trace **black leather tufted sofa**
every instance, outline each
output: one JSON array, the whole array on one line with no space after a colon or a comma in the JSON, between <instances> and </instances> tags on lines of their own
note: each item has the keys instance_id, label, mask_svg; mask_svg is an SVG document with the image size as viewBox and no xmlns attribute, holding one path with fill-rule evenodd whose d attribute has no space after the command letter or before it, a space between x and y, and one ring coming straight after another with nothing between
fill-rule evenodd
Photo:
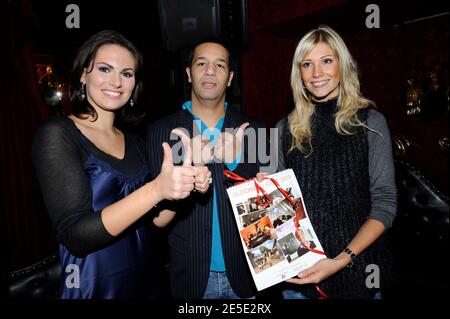
<instances>
[{"instance_id":1,"label":"black leather tufted sofa","mask_svg":"<svg viewBox=\"0 0 450 319\"><path fill-rule=\"evenodd\" d=\"M8 274L6 279L7 283L7 293L9 298L14 299L54 299L59 298L59 281L61 272L59 254L55 253L37 263L23 269L12 272Z\"/></svg>"},{"instance_id":2,"label":"black leather tufted sofa","mask_svg":"<svg viewBox=\"0 0 450 319\"><path fill-rule=\"evenodd\" d=\"M396 180L398 192L398 214L395 226L403 232L406 232L418 239L425 239L437 244L448 239L449 221L449 210L448 197L440 191L417 169L407 162L399 161L395 163L396 169Z\"/></svg>"},{"instance_id":3,"label":"black leather tufted sofa","mask_svg":"<svg viewBox=\"0 0 450 319\"><path fill-rule=\"evenodd\" d=\"M448 252L449 216L449 197L439 190L415 167L404 161L396 161L395 164L398 195L398 202L397 217L392 227L387 234L391 242L394 251L394 255L399 273L399 282L393 298L403 297L430 298L446 295L450 292L448 271L449 265L447 256Z\"/></svg>"}]
</instances>

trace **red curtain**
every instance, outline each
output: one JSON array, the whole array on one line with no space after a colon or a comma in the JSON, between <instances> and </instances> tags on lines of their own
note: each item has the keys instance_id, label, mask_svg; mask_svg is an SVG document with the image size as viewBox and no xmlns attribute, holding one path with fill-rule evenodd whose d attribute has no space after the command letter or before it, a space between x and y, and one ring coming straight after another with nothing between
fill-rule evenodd
<instances>
[{"instance_id":1,"label":"red curtain","mask_svg":"<svg viewBox=\"0 0 450 319\"><path fill-rule=\"evenodd\" d=\"M0 195L1 201L0 210L0 225L1 229L3 258L2 272L21 268L35 262L56 250L57 246L54 234L41 197L37 181L34 175L31 160L31 148L34 132L39 122L48 116L47 107L41 99L37 79L32 44L33 33L37 31L38 26L33 16L29 0L2 1L0 13L1 24L5 24L1 29L2 51L6 53L6 57L0 60L2 75L0 79L0 126L1 130L0 139Z\"/></svg>"}]
</instances>

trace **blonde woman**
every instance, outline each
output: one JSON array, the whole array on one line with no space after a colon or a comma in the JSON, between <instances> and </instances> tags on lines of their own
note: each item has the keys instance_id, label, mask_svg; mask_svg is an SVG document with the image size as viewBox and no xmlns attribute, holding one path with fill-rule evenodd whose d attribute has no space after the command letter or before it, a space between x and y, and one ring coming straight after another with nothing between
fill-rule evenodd
<instances>
[{"instance_id":1,"label":"blonde woman","mask_svg":"<svg viewBox=\"0 0 450 319\"><path fill-rule=\"evenodd\" d=\"M361 96L356 64L341 37L328 26L320 26L305 35L300 41L295 51L292 67L291 82L296 109L277 124L280 133L279 169L292 168L298 178L308 212L327 257L289 280L289 284L283 284L283 298L312 298L319 297L314 284L319 284L320 289L331 298L371 298L380 296L378 281L372 285L366 286L366 268L370 263L378 266L383 280L388 278L391 263L389 252L383 240L383 234L391 225L396 213L396 193L392 152L389 131L384 117L374 109L374 104ZM386 287L385 281L381 281L381 289Z\"/></svg>"}]
</instances>

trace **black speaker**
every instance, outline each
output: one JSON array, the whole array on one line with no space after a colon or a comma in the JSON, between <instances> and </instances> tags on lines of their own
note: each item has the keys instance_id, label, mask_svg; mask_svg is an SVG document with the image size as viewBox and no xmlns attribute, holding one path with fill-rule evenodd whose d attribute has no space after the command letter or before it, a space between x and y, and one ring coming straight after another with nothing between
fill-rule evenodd
<instances>
[{"instance_id":1,"label":"black speaker","mask_svg":"<svg viewBox=\"0 0 450 319\"><path fill-rule=\"evenodd\" d=\"M219 0L163 0L159 0L158 4L163 44L164 48L170 51L176 51L181 48L189 46L203 38L214 38L220 36L220 15Z\"/></svg>"},{"instance_id":2,"label":"black speaker","mask_svg":"<svg viewBox=\"0 0 450 319\"><path fill-rule=\"evenodd\" d=\"M221 36L223 40L228 46L229 48L236 49L244 49L248 47L249 40L248 33L248 7L247 0L223 0L220 2L221 18Z\"/></svg>"},{"instance_id":3,"label":"black speaker","mask_svg":"<svg viewBox=\"0 0 450 319\"><path fill-rule=\"evenodd\" d=\"M158 0L158 5L162 39L163 45L166 50L173 52L191 46L202 39L211 38L221 38L225 44L231 48L243 48L247 46L248 40L247 0Z\"/></svg>"}]
</instances>

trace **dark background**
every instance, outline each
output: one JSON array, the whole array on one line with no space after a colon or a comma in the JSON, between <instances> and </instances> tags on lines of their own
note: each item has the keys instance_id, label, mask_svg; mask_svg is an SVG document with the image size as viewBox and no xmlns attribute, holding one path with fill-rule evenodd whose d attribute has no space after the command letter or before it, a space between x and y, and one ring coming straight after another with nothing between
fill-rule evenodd
<instances>
[{"instance_id":1,"label":"dark background","mask_svg":"<svg viewBox=\"0 0 450 319\"><path fill-rule=\"evenodd\" d=\"M334 0L312 1L308 0L188 1L174 1L176 7L165 16L160 4L166 5L171 1L140 1L130 0L123 2L74 0L70 1L7 0L0 3L0 38L2 42L1 76L0 111L0 184L0 219L2 258L2 274L26 266L48 255L57 249L54 233L45 210L31 164L30 153L34 132L40 121L61 111L66 99L56 106L48 106L42 98L43 88L37 83L35 63L51 63L54 67L54 76L64 82L67 78L75 52L89 36L102 29L113 29L122 33L136 44L144 52L144 93L137 106L146 113L145 121L135 130L142 131L148 123L179 109L188 92L182 62L185 51L176 45L184 40L191 42L202 35L182 31L167 33L168 28L180 28L172 25L182 18L196 16L204 32L217 29L229 45L237 59L236 78L227 96L232 106L263 122L269 127L288 114L292 104L289 79L293 52L300 38L310 29L320 24L328 24L341 34L358 63L363 94L375 102L388 121L393 136L411 142L404 154L396 154L415 165L448 197L448 97L449 11L442 1L378 1ZM440 87L446 94L425 98L421 114L411 116L406 114L407 80L412 80L429 93L431 72L436 73ZM380 8L382 26L378 29L366 29L366 5L375 2ZM71 3L78 4L81 12L81 27L77 29L66 29L66 6ZM217 23L211 23L212 4L216 4ZM443 138L447 138L447 147L439 145Z\"/></svg>"}]
</instances>

